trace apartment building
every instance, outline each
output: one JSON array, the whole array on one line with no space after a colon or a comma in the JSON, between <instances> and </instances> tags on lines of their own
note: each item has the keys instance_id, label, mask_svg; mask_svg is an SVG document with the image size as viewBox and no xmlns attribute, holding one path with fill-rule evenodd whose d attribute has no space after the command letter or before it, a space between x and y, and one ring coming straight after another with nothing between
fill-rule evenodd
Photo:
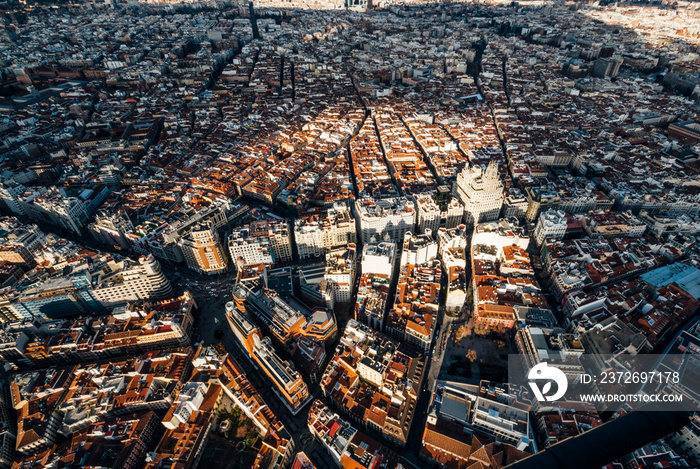
<instances>
[{"instance_id":1,"label":"apartment building","mask_svg":"<svg viewBox=\"0 0 700 469\"><path fill-rule=\"evenodd\" d=\"M29 190L25 192L19 202L24 213L31 218L43 221L47 221L52 224L75 234L81 234L84 227L87 223L89 215L87 206L82 198L76 197L66 197L56 189L51 189L47 190L42 188L41 190Z\"/></svg>"},{"instance_id":2,"label":"apartment building","mask_svg":"<svg viewBox=\"0 0 700 469\"><path fill-rule=\"evenodd\" d=\"M564 211L550 209L540 214L533 236L540 247L546 238L562 239L567 231L567 217Z\"/></svg>"},{"instance_id":3,"label":"apartment building","mask_svg":"<svg viewBox=\"0 0 700 469\"><path fill-rule=\"evenodd\" d=\"M355 216L359 219L361 240L364 244L380 242L386 239L396 242L402 242L404 233L408 231L413 231L415 227L415 220L416 216L414 203L409 199L401 197L376 200L371 198L363 198L356 201L355 206Z\"/></svg>"},{"instance_id":4,"label":"apartment building","mask_svg":"<svg viewBox=\"0 0 700 469\"><path fill-rule=\"evenodd\" d=\"M88 225L88 229L97 241L112 246L116 246L123 249L127 249L131 247L129 233L134 232L134 226L132 222L121 213L100 212L97 215L94 222Z\"/></svg>"},{"instance_id":5,"label":"apartment building","mask_svg":"<svg viewBox=\"0 0 700 469\"><path fill-rule=\"evenodd\" d=\"M507 389L496 386L487 381L481 381L479 385L474 385L438 380L434 389L433 399L428 413L427 426L438 426L438 420L443 420L461 426L465 433L486 435L500 442L511 445L520 451L528 451L535 447L531 438L529 410L529 406L518 400L517 396Z\"/></svg>"},{"instance_id":6,"label":"apartment building","mask_svg":"<svg viewBox=\"0 0 700 469\"><path fill-rule=\"evenodd\" d=\"M380 332L384 332L384 325L388 303L388 297L390 282L390 276L385 274L377 273L363 273L358 284L357 298L354 313L355 320L369 326L373 329Z\"/></svg>"},{"instance_id":7,"label":"apartment building","mask_svg":"<svg viewBox=\"0 0 700 469\"><path fill-rule=\"evenodd\" d=\"M118 262L108 262L99 270L87 277L92 286L92 293L95 299L105 307L111 307L130 302L154 299L164 299L172 295L172 286L162 270L160 263L152 256L141 256L136 263L125 260Z\"/></svg>"},{"instance_id":8,"label":"apartment building","mask_svg":"<svg viewBox=\"0 0 700 469\"><path fill-rule=\"evenodd\" d=\"M88 269L78 270L68 277L53 276L34 284L31 288L8 297L5 307L14 317L27 319L38 318L49 320L72 315L100 313L106 309L132 302L170 298L172 294L172 286L162 271L160 264L153 256L143 256L135 262L129 259L115 260L114 258L100 259Z\"/></svg>"},{"instance_id":9,"label":"apartment building","mask_svg":"<svg viewBox=\"0 0 700 469\"><path fill-rule=\"evenodd\" d=\"M324 276L324 280L331 286L327 289L329 298L325 298L328 306L330 300L331 309L334 304L346 304L350 302L356 274L356 245L353 243L349 243L346 248L341 248L330 251L326 255L326 262Z\"/></svg>"},{"instance_id":10,"label":"apartment building","mask_svg":"<svg viewBox=\"0 0 700 469\"><path fill-rule=\"evenodd\" d=\"M389 278L392 276L396 258L396 244L392 242L381 242L377 244L366 244L364 247L361 262L361 268L362 274L381 274Z\"/></svg>"},{"instance_id":11,"label":"apartment building","mask_svg":"<svg viewBox=\"0 0 700 469\"><path fill-rule=\"evenodd\" d=\"M415 196L417 216L416 227L419 233L423 233L429 228L434 234L441 228L451 229L456 227L461 224L464 214L464 208L451 193L448 186L438 186L437 191L430 193L420 193Z\"/></svg>"},{"instance_id":12,"label":"apartment building","mask_svg":"<svg viewBox=\"0 0 700 469\"><path fill-rule=\"evenodd\" d=\"M385 446L355 428L347 421L332 411L320 401L316 399L311 406L307 422L310 433L319 441L332 462L339 468L371 469L377 467L385 469L398 469L404 467L400 462L399 455ZM301 464L298 469L306 469L308 466Z\"/></svg>"},{"instance_id":13,"label":"apartment building","mask_svg":"<svg viewBox=\"0 0 700 469\"><path fill-rule=\"evenodd\" d=\"M350 319L334 356L328 365L321 381L321 390L325 397L333 401L352 420L360 426L374 429L386 439L400 446L405 446L415 412L425 368L425 359L408 356L398 351L398 344L368 327Z\"/></svg>"},{"instance_id":14,"label":"apartment building","mask_svg":"<svg viewBox=\"0 0 700 469\"><path fill-rule=\"evenodd\" d=\"M356 242L356 233L355 222L346 204L335 204L332 209L321 210L317 209L303 213L294 223L294 236L299 258L304 259L315 257L321 257L331 249L343 246Z\"/></svg>"},{"instance_id":15,"label":"apartment building","mask_svg":"<svg viewBox=\"0 0 700 469\"><path fill-rule=\"evenodd\" d=\"M437 236L442 263L442 267L448 278L447 292L445 303L447 313L460 313L464 307L467 297L468 281L467 276L468 250L465 225L460 225L459 227L447 230L443 228L437 232Z\"/></svg>"},{"instance_id":16,"label":"apartment building","mask_svg":"<svg viewBox=\"0 0 700 469\"><path fill-rule=\"evenodd\" d=\"M256 319L266 331L270 333L278 344L287 347L298 337L304 337L325 345L337 338L337 325L334 314L329 310L322 308L316 308L312 311L303 311L292 306L278 295L274 290L265 290L261 288L249 288L239 283L233 290L233 298L251 317Z\"/></svg>"},{"instance_id":17,"label":"apartment building","mask_svg":"<svg viewBox=\"0 0 700 469\"><path fill-rule=\"evenodd\" d=\"M257 264L269 264L287 262L292 261L292 246L287 222L270 220L256 222L234 229L228 239L228 248L233 262L244 265Z\"/></svg>"},{"instance_id":18,"label":"apartment building","mask_svg":"<svg viewBox=\"0 0 700 469\"><path fill-rule=\"evenodd\" d=\"M639 219L647 226L647 232L658 238L669 235L680 234L697 235L700 231L700 215L696 214L677 214L665 212L657 213L652 213L642 210L639 215Z\"/></svg>"},{"instance_id":19,"label":"apartment building","mask_svg":"<svg viewBox=\"0 0 700 469\"><path fill-rule=\"evenodd\" d=\"M0 183L0 198L13 213L18 216L25 216L26 214L22 206L19 201L22 194L25 192L26 188L22 185L11 179L9 180L5 180Z\"/></svg>"}]
</instances>

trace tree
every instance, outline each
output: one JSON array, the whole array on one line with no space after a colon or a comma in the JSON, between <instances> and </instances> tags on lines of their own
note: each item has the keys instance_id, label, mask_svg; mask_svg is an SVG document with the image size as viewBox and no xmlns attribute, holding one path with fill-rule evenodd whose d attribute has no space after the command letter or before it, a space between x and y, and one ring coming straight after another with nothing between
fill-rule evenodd
<instances>
[{"instance_id":1,"label":"tree","mask_svg":"<svg viewBox=\"0 0 700 469\"><path fill-rule=\"evenodd\" d=\"M253 434L249 434L244 440L244 445L249 448L253 446L257 437Z\"/></svg>"}]
</instances>

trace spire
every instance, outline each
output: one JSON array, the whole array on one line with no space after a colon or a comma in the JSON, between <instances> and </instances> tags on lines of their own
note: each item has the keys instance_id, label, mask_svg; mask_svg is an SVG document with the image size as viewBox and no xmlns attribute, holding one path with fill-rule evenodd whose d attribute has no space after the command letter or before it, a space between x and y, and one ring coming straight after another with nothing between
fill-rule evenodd
<instances>
[{"instance_id":1,"label":"spire","mask_svg":"<svg viewBox=\"0 0 700 469\"><path fill-rule=\"evenodd\" d=\"M488 180L497 180L499 176L498 171L498 167L495 161L492 160L489 164L486 170L484 177Z\"/></svg>"}]
</instances>

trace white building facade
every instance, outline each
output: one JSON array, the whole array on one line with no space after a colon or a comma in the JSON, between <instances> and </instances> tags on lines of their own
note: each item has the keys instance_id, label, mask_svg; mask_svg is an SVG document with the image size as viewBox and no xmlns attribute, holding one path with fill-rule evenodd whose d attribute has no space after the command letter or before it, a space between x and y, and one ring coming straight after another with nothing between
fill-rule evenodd
<instances>
[{"instance_id":1,"label":"white building facade","mask_svg":"<svg viewBox=\"0 0 700 469\"><path fill-rule=\"evenodd\" d=\"M460 172L455 183L454 192L464 207L465 222L469 227L479 223L498 219L504 200L504 188L495 162L491 162L485 170L478 166L466 167Z\"/></svg>"}]
</instances>

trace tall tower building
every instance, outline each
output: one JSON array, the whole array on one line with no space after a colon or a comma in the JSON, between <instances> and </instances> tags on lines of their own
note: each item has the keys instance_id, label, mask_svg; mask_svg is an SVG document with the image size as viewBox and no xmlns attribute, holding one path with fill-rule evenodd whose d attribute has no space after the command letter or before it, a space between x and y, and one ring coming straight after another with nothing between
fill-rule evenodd
<instances>
[{"instance_id":1,"label":"tall tower building","mask_svg":"<svg viewBox=\"0 0 700 469\"><path fill-rule=\"evenodd\" d=\"M498 172L497 164L492 161L485 170L478 166L466 167L460 172L455 183L454 192L460 201L464 205L465 223L471 227L479 223L498 219L504 199L504 188Z\"/></svg>"}]
</instances>

